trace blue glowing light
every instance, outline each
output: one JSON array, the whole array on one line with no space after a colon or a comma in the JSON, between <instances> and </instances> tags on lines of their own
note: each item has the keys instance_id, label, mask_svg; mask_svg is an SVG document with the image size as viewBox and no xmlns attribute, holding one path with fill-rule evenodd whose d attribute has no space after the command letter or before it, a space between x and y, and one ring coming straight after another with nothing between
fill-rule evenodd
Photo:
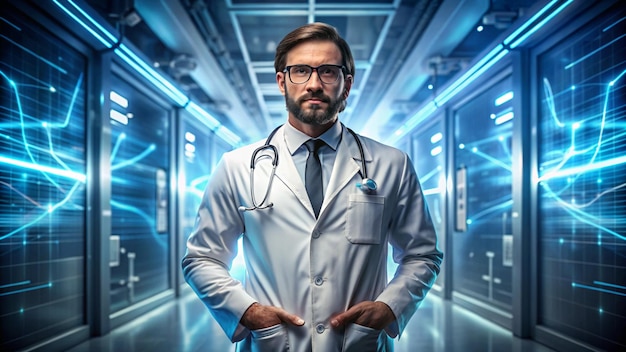
<instances>
[{"instance_id":1,"label":"blue glowing light","mask_svg":"<svg viewBox=\"0 0 626 352\"><path fill-rule=\"evenodd\" d=\"M10 158L0 155L0 163L2 163L27 169L32 170L40 171L44 173L51 174L75 180L84 183L86 179L86 175L84 174L68 170L43 165Z\"/></svg>"},{"instance_id":2,"label":"blue glowing light","mask_svg":"<svg viewBox=\"0 0 626 352\"><path fill-rule=\"evenodd\" d=\"M495 106L499 106L513 99L514 95L513 91L508 91L510 92L507 92L495 99L495 103L494 101Z\"/></svg>"},{"instance_id":3,"label":"blue glowing light","mask_svg":"<svg viewBox=\"0 0 626 352\"><path fill-rule=\"evenodd\" d=\"M124 97L118 93L112 90L111 92L110 90L110 100L123 108L128 108L128 100Z\"/></svg>"},{"instance_id":4,"label":"blue glowing light","mask_svg":"<svg viewBox=\"0 0 626 352\"><path fill-rule=\"evenodd\" d=\"M518 38L520 34L534 23L538 19L544 14L552 8L558 1L556 0L552 0L535 14L527 21L521 25L502 42L507 45L517 38Z\"/></svg>"},{"instance_id":5,"label":"blue glowing light","mask_svg":"<svg viewBox=\"0 0 626 352\"><path fill-rule=\"evenodd\" d=\"M512 112L507 112L497 117L494 122L495 122L496 125L500 125L506 122L511 121L514 117L514 113Z\"/></svg>"},{"instance_id":6,"label":"blue glowing light","mask_svg":"<svg viewBox=\"0 0 626 352\"><path fill-rule=\"evenodd\" d=\"M501 43L497 45L461 76L453 82L431 101L427 103L422 107L404 123L402 127L396 131L390 139L389 143L394 144L438 109L478 78L490 68L497 63L509 53L509 48L514 48L520 45L536 32L553 19L559 13L572 3L572 0L566 2L551 12L539 22L537 22L540 18L551 10L559 1L553 0L541 9L529 19L522 24Z\"/></svg>"},{"instance_id":7,"label":"blue glowing light","mask_svg":"<svg viewBox=\"0 0 626 352\"><path fill-rule=\"evenodd\" d=\"M209 113L194 102L190 102L186 107L186 110L190 112L194 116L212 130L216 130L220 125L219 121Z\"/></svg>"},{"instance_id":8,"label":"blue glowing light","mask_svg":"<svg viewBox=\"0 0 626 352\"><path fill-rule=\"evenodd\" d=\"M440 132L437 132L431 136L430 141L432 144L436 143L442 140L443 136L444 135Z\"/></svg>"},{"instance_id":9,"label":"blue glowing light","mask_svg":"<svg viewBox=\"0 0 626 352\"><path fill-rule=\"evenodd\" d=\"M440 154L443 150L441 146L437 146L432 149L431 150L430 154L432 155L430 156L436 156Z\"/></svg>"},{"instance_id":10,"label":"blue glowing light","mask_svg":"<svg viewBox=\"0 0 626 352\"><path fill-rule=\"evenodd\" d=\"M211 116L208 120L207 118L210 114L190 100L183 92L176 87L167 79L155 70L152 66L148 64L129 48L125 44L121 43L114 51L117 56L181 107L185 107L195 116L200 118L209 124L219 137L224 139L228 143L233 146L238 145L242 140L234 133L219 123L215 124L215 119ZM70 0L68 2L74 10L64 5L59 0L53 0L56 5L60 8L73 20L79 24L91 35L107 48L111 48L118 41L117 37L104 27L100 22L90 15L74 2Z\"/></svg>"},{"instance_id":11,"label":"blue glowing light","mask_svg":"<svg viewBox=\"0 0 626 352\"><path fill-rule=\"evenodd\" d=\"M127 125L128 123L128 117L124 114L114 109L111 109L110 112L110 118L115 121L124 125Z\"/></svg>"}]
</instances>

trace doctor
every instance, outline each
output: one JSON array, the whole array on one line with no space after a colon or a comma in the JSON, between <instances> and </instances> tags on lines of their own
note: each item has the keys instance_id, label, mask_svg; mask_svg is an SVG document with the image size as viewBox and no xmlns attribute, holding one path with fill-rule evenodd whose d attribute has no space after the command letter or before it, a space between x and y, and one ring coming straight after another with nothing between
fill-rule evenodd
<instances>
[{"instance_id":1,"label":"doctor","mask_svg":"<svg viewBox=\"0 0 626 352\"><path fill-rule=\"evenodd\" d=\"M408 155L396 149L354 134L338 121L338 115L345 107L354 78L355 68L350 48L333 27L319 22L299 27L286 35L277 47L275 63L277 85L285 98L288 114L287 122L264 141L226 153L215 170L199 208L195 228L189 238L182 266L186 280L202 300L239 351L393 351L393 338L399 336L435 281L443 256L437 245L437 239L417 177ZM243 283L229 276L229 268L238 251L237 242L241 236L247 273ZM393 258L399 265L393 278L387 279L388 243L393 249Z\"/></svg>"}]
</instances>

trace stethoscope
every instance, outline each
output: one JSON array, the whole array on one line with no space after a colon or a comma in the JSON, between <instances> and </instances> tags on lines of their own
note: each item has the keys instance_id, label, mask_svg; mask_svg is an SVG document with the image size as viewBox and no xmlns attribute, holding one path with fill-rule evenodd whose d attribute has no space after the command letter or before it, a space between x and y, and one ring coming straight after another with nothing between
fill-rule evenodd
<instances>
[{"instance_id":1,"label":"stethoscope","mask_svg":"<svg viewBox=\"0 0 626 352\"><path fill-rule=\"evenodd\" d=\"M264 144L253 151L250 162L250 180L252 207L241 206L237 207L240 212L265 209L273 207L273 202L266 203L270 191L276 168L278 164L278 152L276 147L270 143L276 132L280 129L281 125L274 129L269 135ZM272 160L272 169L268 180L268 184L263 198L261 202L257 204L254 189L254 174L256 163L256 158L259 153L266 150L270 150L273 155ZM358 171L363 181L357 182L356 187L366 193L371 193L377 189L377 185L375 181L369 178L368 179L364 153L362 144L357 134L351 129L346 127L356 142L359 150L361 162L361 169Z\"/></svg>"}]
</instances>

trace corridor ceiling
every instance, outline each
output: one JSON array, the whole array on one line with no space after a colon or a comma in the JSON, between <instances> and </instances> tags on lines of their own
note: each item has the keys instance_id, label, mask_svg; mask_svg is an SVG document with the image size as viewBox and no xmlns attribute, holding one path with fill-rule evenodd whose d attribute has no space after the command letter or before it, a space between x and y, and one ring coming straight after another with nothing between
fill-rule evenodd
<instances>
[{"instance_id":1,"label":"corridor ceiling","mask_svg":"<svg viewBox=\"0 0 626 352\"><path fill-rule=\"evenodd\" d=\"M286 119L284 98L277 87L273 65L275 48L284 35L298 26L313 22L325 22L337 28L350 45L355 59L356 69L355 80L346 109L340 116L341 121L367 136L386 139L423 104L434 96L439 89L482 53L516 20L535 4L535 0L379 0L361 1L302 0L298 1L206 0L121 0L103 1L86 1L114 26L157 67L161 69L196 101L242 138L242 142L251 142L262 138Z\"/></svg>"}]
</instances>

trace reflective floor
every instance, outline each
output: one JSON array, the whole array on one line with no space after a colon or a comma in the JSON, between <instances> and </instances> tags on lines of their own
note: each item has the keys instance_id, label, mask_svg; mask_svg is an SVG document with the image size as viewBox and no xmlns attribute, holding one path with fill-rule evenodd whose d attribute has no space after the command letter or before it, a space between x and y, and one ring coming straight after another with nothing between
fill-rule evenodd
<instances>
[{"instance_id":1,"label":"reflective floor","mask_svg":"<svg viewBox=\"0 0 626 352\"><path fill-rule=\"evenodd\" d=\"M104 337L94 338L73 348L68 352L119 351L235 351L234 347L225 336L222 331L196 296L189 292L184 296L159 308L144 316L114 330ZM431 294L412 318L400 340L396 340L395 347L396 352L432 351L436 352L477 351L501 351L546 352L552 350L531 340L525 340L514 337L512 333L448 301L443 300Z\"/></svg>"}]
</instances>

